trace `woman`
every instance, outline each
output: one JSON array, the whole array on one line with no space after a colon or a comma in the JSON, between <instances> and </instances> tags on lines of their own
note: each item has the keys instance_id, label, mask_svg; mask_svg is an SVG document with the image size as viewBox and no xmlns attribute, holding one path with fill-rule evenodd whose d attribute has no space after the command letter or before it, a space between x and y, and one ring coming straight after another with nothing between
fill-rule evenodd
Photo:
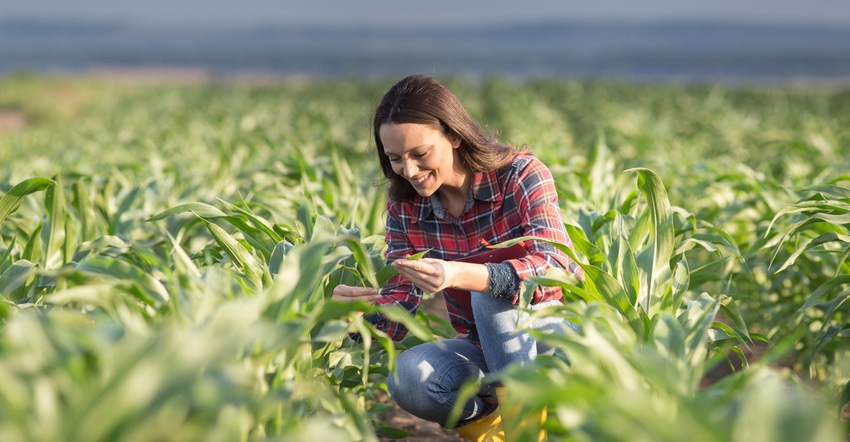
<instances>
[{"instance_id":1,"label":"woman","mask_svg":"<svg viewBox=\"0 0 850 442\"><path fill-rule=\"evenodd\" d=\"M551 267L564 268L582 277L580 268L562 252L542 241L525 242L523 253L502 262L484 263L465 262L456 260L486 250L486 246L522 236L532 236L571 245L562 224L555 186L548 168L525 150L507 146L483 131L452 92L435 78L412 74L391 87L376 109L373 128L379 160L388 184L386 258L399 272L380 290L340 285L334 289L334 299L344 301L362 300L384 304L397 304L413 314L420 305L423 293L443 292L451 322L458 334L456 338L421 344L399 354L396 373L390 375L389 391L398 405L412 414L445 426L463 382L497 372L510 363L523 363L550 349L541 347L526 331L516 331L516 324L529 314L516 308L522 280L542 274ZM465 406L456 431L473 440L499 430L499 415L492 389L485 386ZM559 304L564 300L558 287L536 287L532 300L532 310ZM366 318L397 341L404 337L406 329L377 313ZM558 317L536 320L531 328L563 332L569 324ZM427 258L412 261L403 258L428 249ZM457 293L470 293L471 312Z\"/></svg>"}]
</instances>

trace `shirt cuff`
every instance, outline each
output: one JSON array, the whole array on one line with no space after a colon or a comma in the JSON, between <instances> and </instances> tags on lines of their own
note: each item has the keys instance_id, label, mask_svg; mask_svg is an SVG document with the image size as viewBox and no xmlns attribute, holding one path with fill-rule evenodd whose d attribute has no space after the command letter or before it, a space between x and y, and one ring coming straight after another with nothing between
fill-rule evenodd
<instances>
[{"instance_id":1,"label":"shirt cuff","mask_svg":"<svg viewBox=\"0 0 850 442\"><path fill-rule=\"evenodd\" d=\"M506 262L500 263L485 263L489 273L489 292L491 296L501 299L512 301L516 299L519 289L520 279L515 270L510 264Z\"/></svg>"}]
</instances>

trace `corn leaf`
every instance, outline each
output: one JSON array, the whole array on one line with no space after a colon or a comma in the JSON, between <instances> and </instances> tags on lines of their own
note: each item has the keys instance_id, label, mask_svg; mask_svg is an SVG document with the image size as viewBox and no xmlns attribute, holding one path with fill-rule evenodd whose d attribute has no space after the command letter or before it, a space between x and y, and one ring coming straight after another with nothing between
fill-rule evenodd
<instances>
[{"instance_id":1,"label":"corn leaf","mask_svg":"<svg viewBox=\"0 0 850 442\"><path fill-rule=\"evenodd\" d=\"M0 200L0 225L12 213L16 211L20 206L23 200L26 196L36 192L42 191L56 184L52 179L41 177L36 177L25 180L17 184L4 195Z\"/></svg>"}]
</instances>

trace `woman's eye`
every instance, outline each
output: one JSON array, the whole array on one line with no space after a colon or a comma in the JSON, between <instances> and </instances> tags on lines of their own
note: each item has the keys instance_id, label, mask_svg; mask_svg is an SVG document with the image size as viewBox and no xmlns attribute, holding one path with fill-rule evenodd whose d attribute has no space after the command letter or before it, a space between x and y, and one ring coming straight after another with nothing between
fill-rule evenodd
<instances>
[{"instance_id":1,"label":"woman's eye","mask_svg":"<svg viewBox=\"0 0 850 442\"><path fill-rule=\"evenodd\" d=\"M413 155L416 158L423 158L428 154L426 153L421 153Z\"/></svg>"},{"instance_id":2,"label":"woman's eye","mask_svg":"<svg viewBox=\"0 0 850 442\"><path fill-rule=\"evenodd\" d=\"M400 161L400 158L396 157L389 157L389 161L395 163Z\"/></svg>"}]
</instances>

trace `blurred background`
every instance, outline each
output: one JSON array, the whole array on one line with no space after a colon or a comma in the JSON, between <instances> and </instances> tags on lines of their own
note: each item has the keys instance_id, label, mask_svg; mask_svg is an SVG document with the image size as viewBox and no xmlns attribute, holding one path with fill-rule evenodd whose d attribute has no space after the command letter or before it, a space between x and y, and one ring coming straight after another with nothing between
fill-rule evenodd
<instances>
[{"instance_id":1,"label":"blurred background","mask_svg":"<svg viewBox=\"0 0 850 442\"><path fill-rule=\"evenodd\" d=\"M415 72L437 75L455 74L472 77L493 74L522 78L546 76L647 81L811 82L842 81L850 78L850 0L646 0L642 1L610 0L475 1L435 0L424 2L327 0L293 1L154 0L139 2L100 0L0 2L0 75L22 72L138 74L201 77L305 75L312 77L367 76L394 76Z\"/></svg>"}]
</instances>

